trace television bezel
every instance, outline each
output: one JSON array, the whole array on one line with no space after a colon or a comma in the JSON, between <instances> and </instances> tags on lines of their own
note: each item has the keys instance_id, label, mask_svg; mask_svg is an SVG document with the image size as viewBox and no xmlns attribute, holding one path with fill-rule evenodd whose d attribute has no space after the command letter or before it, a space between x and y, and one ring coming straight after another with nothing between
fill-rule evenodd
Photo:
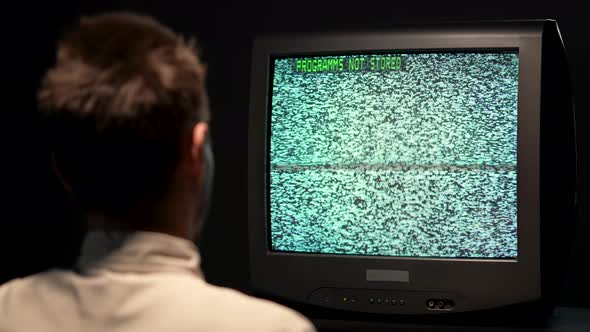
<instances>
[{"instance_id":1,"label":"television bezel","mask_svg":"<svg viewBox=\"0 0 590 332\"><path fill-rule=\"evenodd\" d=\"M251 285L255 291L302 303L308 302L312 293L319 289L347 289L407 292L443 292L456 295L455 312L479 310L536 300L541 297L540 216L540 160L541 66L543 20L525 23L458 24L397 28L384 30L275 35L259 37L254 42L252 57L248 171L248 205ZM443 50L448 51L519 50L517 173L518 259L426 258L363 256L279 252L270 250L268 238L267 180L267 123L271 73L270 59L274 56L309 54L350 53L381 51L395 53ZM370 270L408 271L409 281L369 281L366 274ZM430 314L421 303L407 306L403 314Z\"/></svg>"}]
</instances>

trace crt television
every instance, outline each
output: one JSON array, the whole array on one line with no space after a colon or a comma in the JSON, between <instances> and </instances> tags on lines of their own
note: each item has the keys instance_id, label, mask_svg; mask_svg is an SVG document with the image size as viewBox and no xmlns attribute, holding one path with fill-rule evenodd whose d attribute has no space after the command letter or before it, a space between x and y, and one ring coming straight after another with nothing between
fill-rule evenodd
<instances>
[{"instance_id":1,"label":"crt television","mask_svg":"<svg viewBox=\"0 0 590 332\"><path fill-rule=\"evenodd\" d=\"M475 312L528 304L545 310L553 305L568 254L568 242L574 226L576 202L576 160L574 112L565 49L555 20L529 20L504 22L468 22L349 31L339 31L259 36L253 43L250 102L248 180L250 278L255 293L299 304L345 312L397 315L438 315Z\"/></svg>"}]
</instances>

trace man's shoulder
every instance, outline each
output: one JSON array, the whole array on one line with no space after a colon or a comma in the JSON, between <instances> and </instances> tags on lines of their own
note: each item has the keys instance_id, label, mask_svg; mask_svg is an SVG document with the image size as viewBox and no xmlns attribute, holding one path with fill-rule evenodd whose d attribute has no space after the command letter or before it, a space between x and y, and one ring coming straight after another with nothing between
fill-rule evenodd
<instances>
[{"instance_id":1,"label":"man's shoulder","mask_svg":"<svg viewBox=\"0 0 590 332\"><path fill-rule=\"evenodd\" d=\"M42 287L42 285L46 285L53 284L68 274L68 272L60 270L49 270L24 277L16 278L8 281L0 285L0 306L4 303L20 299L33 291L38 287Z\"/></svg>"},{"instance_id":2,"label":"man's shoulder","mask_svg":"<svg viewBox=\"0 0 590 332\"><path fill-rule=\"evenodd\" d=\"M54 270L50 270L25 277L17 278L11 280L0 285L0 322L7 323L12 318L19 315L15 315L24 309L30 309L30 305L39 301L37 294L37 290L51 284L53 280L58 280L57 276L65 273L64 271ZM4 326L2 323L0 327Z\"/></svg>"},{"instance_id":3,"label":"man's shoulder","mask_svg":"<svg viewBox=\"0 0 590 332\"><path fill-rule=\"evenodd\" d=\"M211 330L222 330L231 331L235 330L260 331L292 331L311 332L315 330L311 322L304 316L298 312L287 307L267 300L251 296L239 291L229 288L212 285L203 281L199 287L187 287L182 292L180 287L176 296L172 293L168 295L174 297L177 304L181 306L183 301L179 301L179 297L185 298L186 304L196 308L200 308L200 315L194 318L199 320L201 325L209 326Z\"/></svg>"},{"instance_id":4,"label":"man's shoulder","mask_svg":"<svg viewBox=\"0 0 590 332\"><path fill-rule=\"evenodd\" d=\"M105 287L115 287L118 295L132 298L137 307L137 313L148 326L158 326L164 322L169 325L174 323L181 327L193 326L212 331L258 331L311 332L316 330L309 320L299 313L285 306L251 296L233 289L213 285L200 278L186 274L170 274L166 273L132 278L110 279L103 283ZM30 304L53 303L60 300L67 301L72 295L72 287L77 286L80 293L97 284L86 279L68 271L52 270L46 272L11 281L0 286L0 321L9 325L10 319L14 321L23 314L22 309L34 310ZM100 293L92 292L94 302L101 302L101 297L111 293L112 289L105 289ZM41 295L46 301L39 301ZM78 303L83 306L90 303Z\"/></svg>"}]
</instances>

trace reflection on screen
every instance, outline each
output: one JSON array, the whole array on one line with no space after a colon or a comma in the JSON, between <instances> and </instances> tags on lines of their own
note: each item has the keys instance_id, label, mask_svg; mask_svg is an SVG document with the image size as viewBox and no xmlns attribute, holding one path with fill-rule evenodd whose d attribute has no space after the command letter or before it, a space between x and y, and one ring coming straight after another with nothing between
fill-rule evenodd
<instances>
[{"instance_id":1,"label":"reflection on screen","mask_svg":"<svg viewBox=\"0 0 590 332\"><path fill-rule=\"evenodd\" d=\"M517 258L517 178L516 174L518 54L514 52L488 53L407 53L285 58L274 58L271 104L269 184L270 238L272 250L292 252L419 257Z\"/></svg>"}]
</instances>

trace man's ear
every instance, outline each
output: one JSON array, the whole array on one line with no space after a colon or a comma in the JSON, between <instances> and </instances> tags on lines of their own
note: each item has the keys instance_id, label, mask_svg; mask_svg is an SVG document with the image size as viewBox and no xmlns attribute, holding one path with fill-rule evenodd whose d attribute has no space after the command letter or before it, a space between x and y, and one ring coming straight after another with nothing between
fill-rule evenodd
<instances>
[{"instance_id":1,"label":"man's ear","mask_svg":"<svg viewBox=\"0 0 590 332\"><path fill-rule=\"evenodd\" d=\"M191 157L194 161L198 161L200 162L203 158L203 152L208 130L208 124L204 122L198 122L193 128L192 136Z\"/></svg>"},{"instance_id":2,"label":"man's ear","mask_svg":"<svg viewBox=\"0 0 590 332\"><path fill-rule=\"evenodd\" d=\"M64 188L68 193L72 193L73 189L71 185L65 176L60 167L58 160L57 160L55 152L51 152L51 163L52 169L54 173L61 183Z\"/></svg>"}]
</instances>

